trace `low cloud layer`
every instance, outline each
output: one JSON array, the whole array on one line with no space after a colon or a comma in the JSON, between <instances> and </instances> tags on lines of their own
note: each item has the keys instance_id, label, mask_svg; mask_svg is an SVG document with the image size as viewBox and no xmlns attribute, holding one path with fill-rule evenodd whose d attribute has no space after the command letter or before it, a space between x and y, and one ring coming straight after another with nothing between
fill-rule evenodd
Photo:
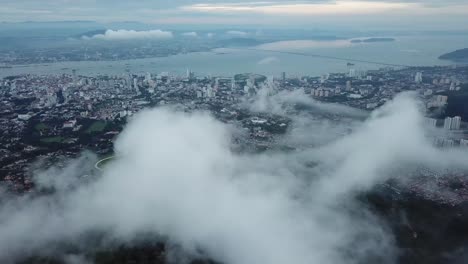
<instances>
[{"instance_id":1,"label":"low cloud layer","mask_svg":"<svg viewBox=\"0 0 468 264\"><path fill-rule=\"evenodd\" d=\"M246 37L250 34L248 33L243 31L231 30L232 31L227 31L226 34L231 36L240 37Z\"/></svg>"},{"instance_id":2,"label":"low cloud layer","mask_svg":"<svg viewBox=\"0 0 468 264\"><path fill-rule=\"evenodd\" d=\"M129 30L108 30L103 34L98 34L91 37L85 37L85 39L109 40L131 40L152 39L168 39L173 38L173 33L168 31L156 30L141 31Z\"/></svg>"},{"instance_id":3,"label":"low cloud layer","mask_svg":"<svg viewBox=\"0 0 468 264\"><path fill-rule=\"evenodd\" d=\"M358 192L369 189L390 177L395 166L409 170L419 166L441 169L468 169L468 152L457 149L441 150L434 147L427 138L417 100L410 94L402 94L364 120L355 118L352 132L329 140L324 144L297 150L291 153L237 154L231 151L231 128L205 113L184 113L163 109L148 110L137 115L119 137L115 145L117 159L107 166L101 175L87 184L76 186L76 178L86 173L93 165L93 156L87 153L63 170L50 170L38 174L36 180L41 188L54 188L56 194L38 197L1 198L0 210L0 262L6 262L30 254L44 253L51 243L63 241L79 243L79 238L91 232L102 232L114 241L130 243L141 234L157 234L182 247L186 252L206 255L211 258L228 264L341 263L362 263L368 260L381 263L393 263L396 256L393 239L384 224L353 198ZM287 100L296 102L301 100L327 114L337 114L344 110L338 106L323 105L293 94ZM269 112L282 111L273 100L267 99L266 106L260 110ZM322 123L314 123L308 132L312 136ZM50 175L56 175L69 180L53 180ZM343 127L330 126L329 134ZM318 166L310 166L311 161Z\"/></svg>"},{"instance_id":4,"label":"low cloud layer","mask_svg":"<svg viewBox=\"0 0 468 264\"><path fill-rule=\"evenodd\" d=\"M181 36L190 37L198 37L198 33L196 32L186 32L181 34L183 35Z\"/></svg>"}]
</instances>

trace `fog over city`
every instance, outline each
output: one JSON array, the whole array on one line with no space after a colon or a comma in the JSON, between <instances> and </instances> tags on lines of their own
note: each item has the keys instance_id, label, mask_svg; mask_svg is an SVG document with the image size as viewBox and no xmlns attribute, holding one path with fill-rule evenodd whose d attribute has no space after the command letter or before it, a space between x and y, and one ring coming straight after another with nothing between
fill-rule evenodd
<instances>
[{"instance_id":1,"label":"fog over city","mask_svg":"<svg viewBox=\"0 0 468 264\"><path fill-rule=\"evenodd\" d=\"M468 0L137 0L0 0L0 264L419 264L468 264Z\"/></svg>"},{"instance_id":2,"label":"fog over city","mask_svg":"<svg viewBox=\"0 0 468 264\"><path fill-rule=\"evenodd\" d=\"M290 152L268 152L256 154L243 154L232 151L231 137L233 128L218 121L205 112L185 113L165 108L145 110L134 117L119 136L115 144L116 159L109 163L98 177L85 182L76 178L93 170L95 155L86 151L79 158L68 161L64 168L52 168L35 171L34 181L39 189L54 190L48 194L30 194L15 198L2 193L0 212L0 259L2 263L9 263L28 255L57 255L68 263L88 263L85 256L67 254L61 247L69 244L86 250L116 244L133 244L145 234L179 247L188 259L201 256L225 263L237 264L254 263L393 263L399 254L392 235L384 221L358 199L358 193L368 190L392 177L395 170L404 175L422 166L437 170L468 170L468 151L453 148L440 150L434 147L426 137L429 132L424 125L420 105L414 94L404 92L365 118L356 110L304 99L296 94L283 94L284 102L274 97L257 98L253 105L259 111L281 111L288 103L300 101L312 109L310 113L341 114L347 110L351 125L329 125L320 133L327 120L318 121L297 118L286 138L302 142L305 148ZM101 241L108 241L99 246L90 237L93 233L103 237ZM305 125L310 136L292 133ZM340 133L348 127L352 131L345 134ZM314 147L313 141L323 143Z\"/></svg>"}]
</instances>

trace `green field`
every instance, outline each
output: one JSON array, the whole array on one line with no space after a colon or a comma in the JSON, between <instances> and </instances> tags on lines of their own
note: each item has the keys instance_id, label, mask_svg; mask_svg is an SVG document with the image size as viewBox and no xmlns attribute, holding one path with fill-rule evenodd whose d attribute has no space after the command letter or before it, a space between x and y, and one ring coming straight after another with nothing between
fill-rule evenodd
<instances>
[{"instance_id":1,"label":"green field","mask_svg":"<svg viewBox=\"0 0 468 264\"><path fill-rule=\"evenodd\" d=\"M42 138L40 141L43 143L62 143L64 140L64 138L59 136L55 136L55 137Z\"/></svg>"},{"instance_id":2,"label":"green field","mask_svg":"<svg viewBox=\"0 0 468 264\"><path fill-rule=\"evenodd\" d=\"M94 121L91 126L86 130L86 133L101 132L106 128L107 124L105 121Z\"/></svg>"},{"instance_id":3,"label":"green field","mask_svg":"<svg viewBox=\"0 0 468 264\"><path fill-rule=\"evenodd\" d=\"M38 123L34 128L38 131L43 131L49 129L49 128L46 124L42 123Z\"/></svg>"}]
</instances>

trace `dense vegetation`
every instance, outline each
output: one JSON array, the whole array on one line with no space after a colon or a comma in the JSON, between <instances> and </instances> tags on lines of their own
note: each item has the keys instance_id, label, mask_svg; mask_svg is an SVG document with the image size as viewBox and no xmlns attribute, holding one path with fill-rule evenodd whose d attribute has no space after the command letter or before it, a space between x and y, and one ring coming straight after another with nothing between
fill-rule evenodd
<instances>
[{"instance_id":1,"label":"dense vegetation","mask_svg":"<svg viewBox=\"0 0 468 264\"><path fill-rule=\"evenodd\" d=\"M457 50L440 56L439 59L445 60L458 61L463 61L468 62L468 48L464 48L464 49Z\"/></svg>"}]
</instances>

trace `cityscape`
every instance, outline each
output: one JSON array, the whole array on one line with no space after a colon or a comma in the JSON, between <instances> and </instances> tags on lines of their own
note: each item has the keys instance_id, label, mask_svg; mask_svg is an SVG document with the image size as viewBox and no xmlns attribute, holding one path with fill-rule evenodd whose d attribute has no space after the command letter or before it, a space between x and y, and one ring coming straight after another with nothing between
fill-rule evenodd
<instances>
[{"instance_id":1,"label":"cityscape","mask_svg":"<svg viewBox=\"0 0 468 264\"><path fill-rule=\"evenodd\" d=\"M423 100L427 113L426 124L430 127L448 131L442 136L434 137L434 144L440 147L468 147L468 128L461 116L445 117L438 115L448 104L448 92L456 93L468 86L468 66L449 67L401 68L399 69L386 68L365 72L351 68L348 73L333 73L315 77L288 78L286 71L279 77L250 74L239 74L229 77L197 76L188 69L185 76L172 75L167 72L140 75L125 73L119 76L101 76L93 77L81 76L74 69L71 74L38 76L34 75L12 76L2 80L2 99L4 103L1 108L2 146L1 150L2 180L15 191L30 191L33 182L27 174L28 166L40 157L76 156L84 149L88 149L104 157L112 155L114 141L129 118L146 108L173 105L184 111L208 111L222 122L235 124L247 130L249 135L244 140L245 145L254 146L255 150L266 150L275 146L275 138L288 131L289 117L249 111L242 103L265 89L270 94L285 91L300 90L304 97L323 102L344 104L365 111L371 111L381 106L402 91L414 91Z\"/></svg>"},{"instance_id":2,"label":"cityscape","mask_svg":"<svg viewBox=\"0 0 468 264\"><path fill-rule=\"evenodd\" d=\"M455 264L468 263L468 2L456 0L438 1L343 0L267 1L152 1L106 1L3 0L0 10L0 264L309 264L318 263L341 264Z\"/></svg>"}]
</instances>

